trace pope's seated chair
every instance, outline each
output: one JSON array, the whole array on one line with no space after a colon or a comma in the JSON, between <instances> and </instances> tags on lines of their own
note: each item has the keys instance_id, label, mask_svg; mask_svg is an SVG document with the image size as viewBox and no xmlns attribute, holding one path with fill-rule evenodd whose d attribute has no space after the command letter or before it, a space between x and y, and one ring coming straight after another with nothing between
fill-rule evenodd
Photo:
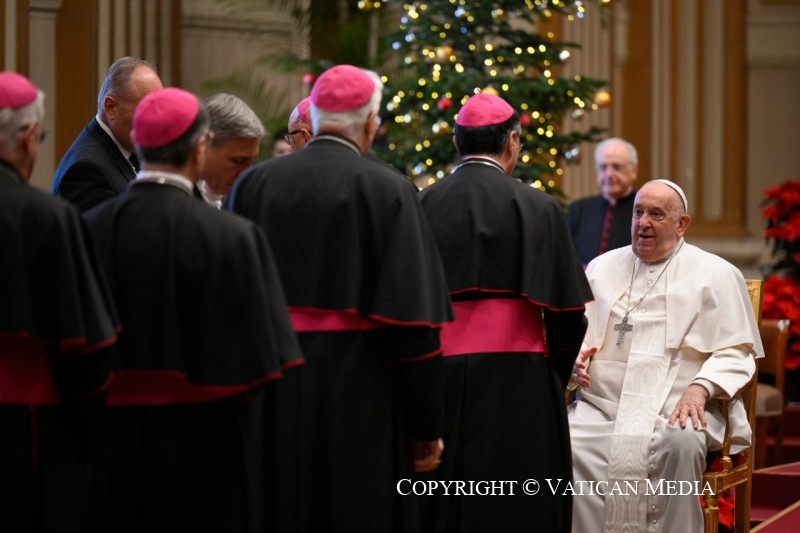
<instances>
[{"instance_id":1,"label":"pope's seated chair","mask_svg":"<svg viewBox=\"0 0 800 533\"><path fill-rule=\"evenodd\" d=\"M719 498L721 493L735 487L735 533L750 532L750 510L752 483L753 445L731 458L730 453L730 430L728 424L728 409L729 401L720 401L726 425L722 450L710 453L707 459L707 469L703 476L702 487L710 486L712 494L704 494L704 509L705 533L717 533L719 525ZM756 385L758 377L757 369L752 378L739 392L743 400L751 428L755 426ZM748 279L746 282L757 323L760 323L763 281Z\"/></svg>"}]
</instances>

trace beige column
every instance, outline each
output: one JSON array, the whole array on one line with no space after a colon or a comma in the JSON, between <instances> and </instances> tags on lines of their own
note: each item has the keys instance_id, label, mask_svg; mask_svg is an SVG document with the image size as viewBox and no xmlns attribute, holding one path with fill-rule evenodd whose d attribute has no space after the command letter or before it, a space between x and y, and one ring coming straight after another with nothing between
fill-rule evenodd
<instances>
[{"instance_id":1,"label":"beige column","mask_svg":"<svg viewBox=\"0 0 800 533\"><path fill-rule=\"evenodd\" d=\"M563 74L568 77L580 75L609 81L612 98L616 99L613 88L613 79L615 74L612 31L610 26L604 26L597 6L588 3L585 17L572 20L563 17L563 33L560 40L579 43L582 48L573 50L563 70ZM580 147L579 163L566 165L563 176L560 182L562 188L568 196L569 200L598 194L599 190L597 183L594 162L594 143L582 143ZM607 130L607 137L612 131L612 106L589 110L579 118L568 117L563 125L565 131L586 130L593 126Z\"/></svg>"},{"instance_id":2,"label":"beige column","mask_svg":"<svg viewBox=\"0 0 800 533\"><path fill-rule=\"evenodd\" d=\"M62 0L29 0L29 76L41 90L45 91L45 126L52 132L55 126L56 92L56 63L55 59L56 37L55 25L57 13L61 6ZM55 146L51 135L40 147L30 184L49 191L57 162L55 158Z\"/></svg>"}]
</instances>

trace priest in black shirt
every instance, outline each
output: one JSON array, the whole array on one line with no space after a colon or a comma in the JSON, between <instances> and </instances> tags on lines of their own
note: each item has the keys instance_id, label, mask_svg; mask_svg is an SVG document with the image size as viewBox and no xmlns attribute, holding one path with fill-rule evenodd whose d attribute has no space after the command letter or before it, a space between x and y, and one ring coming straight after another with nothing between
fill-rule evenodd
<instances>
[{"instance_id":1,"label":"priest in black shirt","mask_svg":"<svg viewBox=\"0 0 800 533\"><path fill-rule=\"evenodd\" d=\"M634 186L638 173L638 158L636 149L631 143L619 138L609 138L599 143L595 150L595 162L597 170L597 179L602 194L573 201L569 206L567 216L570 233L582 263L586 265L595 257L607 251L631 244L631 227L633 204L635 193Z\"/></svg>"}]
</instances>

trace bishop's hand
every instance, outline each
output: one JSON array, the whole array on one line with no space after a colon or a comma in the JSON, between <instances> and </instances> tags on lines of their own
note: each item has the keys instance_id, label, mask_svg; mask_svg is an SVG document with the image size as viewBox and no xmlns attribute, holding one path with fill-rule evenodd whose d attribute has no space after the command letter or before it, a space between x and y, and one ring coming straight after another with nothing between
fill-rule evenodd
<instances>
[{"instance_id":1,"label":"bishop's hand","mask_svg":"<svg viewBox=\"0 0 800 533\"><path fill-rule=\"evenodd\" d=\"M417 440L414 444L414 468L416 473L428 472L437 469L441 462L441 456L444 449L444 444L442 439L438 439L431 441L423 441Z\"/></svg>"}]
</instances>

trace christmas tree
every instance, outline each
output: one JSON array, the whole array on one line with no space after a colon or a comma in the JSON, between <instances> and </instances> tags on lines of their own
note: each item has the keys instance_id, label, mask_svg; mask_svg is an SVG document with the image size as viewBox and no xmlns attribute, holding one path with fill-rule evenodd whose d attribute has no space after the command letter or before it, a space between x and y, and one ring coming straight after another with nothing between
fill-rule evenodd
<instances>
[{"instance_id":1,"label":"christmas tree","mask_svg":"<svg viewBox=\"0 0 800 533\"><path fill-rule=\"evenodd\" d=\"M452 131L457 111L469 96L482 91L497 93L520 112L524 148L514 177L548 192L561 195L556 179L563 173L563 166L578 154L580 142L595 140L601 129L594 127L581 131L564 131L562 124L565 117L576 118L599 107L594 96L606 82L579 76L565 77L559 71L577 45L558 41L553 32L545 30L558 16L567 23L579 23L587 14L587 2L598 6L602 17L606 0L428 0L424 2L404 3L398 30L388 36L391 47L398 55L397 74L386 78L385 117L390 122L385 149L379 155L420 183L420 178L427 182L446 176L457 162L457 155L452 144ZM382 2L359 3L363 9L377 9Z\"/></svg>"}]
</instances>

